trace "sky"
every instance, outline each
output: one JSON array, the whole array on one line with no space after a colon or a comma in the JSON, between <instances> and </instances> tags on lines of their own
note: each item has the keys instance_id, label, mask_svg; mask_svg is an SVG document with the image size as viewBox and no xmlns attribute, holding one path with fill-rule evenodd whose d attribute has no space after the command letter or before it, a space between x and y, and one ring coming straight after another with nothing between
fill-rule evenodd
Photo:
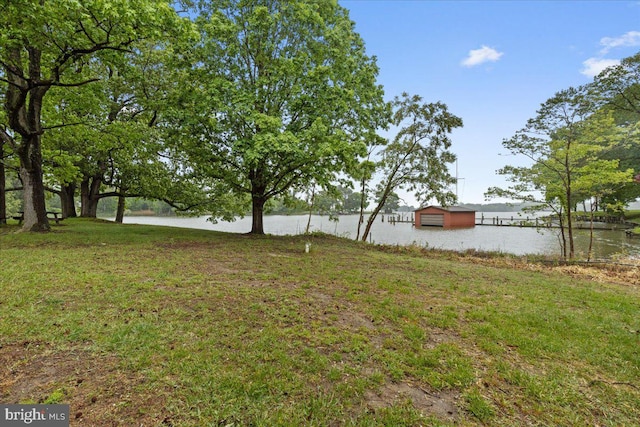
<instances>
[{"instance_id":1,"label":"sky","mask_svg":"<svg viewBox=\"0 0 640 427\"><path fill-rule=\"evenodd\" d=\"M640 51L640 1L609 0L605 1L504 1L339 0L340 5L348 9L370 56L375 56L380 69L378 81L384 86L387 101L405 92L422 96L425 102L443 101L452 113L462 118L465 126L452 132L452 150L458 157L458 195L461 203L488 203L483 195L490 186L508 186L505 178L496 174L496 170L506 165L527 165L525 159L511 156L502 146L502 141L512 136L532 118L542 103L561 90L588 83L604 68ZM408 205L417 205L415 199L407 192L398 192ZM488 202L504 201L499 198Z\"/></svg>"}]
</instances>

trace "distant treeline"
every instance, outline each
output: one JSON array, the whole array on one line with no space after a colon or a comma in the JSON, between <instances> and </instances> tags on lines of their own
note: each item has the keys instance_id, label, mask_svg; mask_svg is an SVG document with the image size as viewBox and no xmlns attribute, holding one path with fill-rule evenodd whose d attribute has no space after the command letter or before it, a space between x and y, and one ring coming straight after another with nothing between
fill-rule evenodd
<instances>
[{"instance_id":1,"label":"distant treeline","mask_svg":"<svg viewBox=\"0 0 640 427\"><path fill-rule=\"evenodd\" d=\"M488 204L461 204L460 206L482 212L518 212L530 205L519 203L490 203Z\"/></svg>"},{"instance_id":2,"label":"distant treeline","mask_svg":"<svg viewBox=\"0 0 640 427\"><path fill-rule=\"evenodd\" d=\"M174 209L164 202L155 200L155 201L138 198L127 198L126 215L136 215L142 213L162 216L175 215ZM267 206L266 213L273 215L286 215L305 214L309 212L309 207L307 203L298 199L296 203L288 206L278 201L271 202ZM480 212L518 212L528 206L527 204L517 203L512 204L504 203L474 204L467 203L458 205L460 206ZM321 196L313 211L318 214L353 214L358 211L352 206L341 206L342 209L337 209L333 206L326 206ZM98 216L112 216L116 214L117 198L105 198L100 201L98 211ZM395 206L386 212L413 212L416 208L411 206ZM49 201L54 209L59 207L59 203L55 197Z\"/></svg>"}]
</instances>

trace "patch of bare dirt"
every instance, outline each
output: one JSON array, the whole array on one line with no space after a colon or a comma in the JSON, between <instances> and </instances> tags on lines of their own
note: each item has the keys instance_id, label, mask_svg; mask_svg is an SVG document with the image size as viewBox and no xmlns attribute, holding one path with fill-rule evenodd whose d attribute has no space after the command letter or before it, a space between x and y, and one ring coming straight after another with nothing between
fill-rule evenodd
<instances>
[{"instance_id":1,"label":"patch of bare dirt","mask_svg":"<svg viewBox=\"0 0 640 427\"><path fill-rule=\"evenodd\" d=\"M212 241L214 242L194 241L188 240L190 241L172 241L157 243L157 247L158 247L164 250L196 250L209 251L213 249L220 248L224 247L222 242Z\"/></svg>"},{"instance_id":2,"label":"patch of bare dirt","mask_svg":"<svg viewBox=\"0 0 640 427\"><path fill-rule=\"evenodd\" d=\"M459 343L462 339L454 330L434 328L431 328L426 331L428 337L423 346L427 349L433 349L437 347L442 344L451 343Z\"/></svg>"},{"instance_id":3,"label":"patch of bare dirt","mask_svg":"<svg viewBox=\"0 0 640 427\"><path fill-rule=\"evenodd\" d=\"M452 422L458 420L460 413L457 403L460 398L459 392L448 390L436 392L432 392L420 386L408 383L389 383L384 385L381 389L376 392L368 390L365 394L366 403L369 408L374 411L389 407L395 404L409 399L414 407L422 413L425 417L434 416L440 419Z\"/></svg>"},{"instance_id":4,"label":"patch of bare dirt","mask_svg":"<svg viewBox=\"0 0 640 427\"><path fill-rule=\"evenodd\" d=\"M159 391L152 394L144 385L146 380L142 374L130 374L119 368L117 358L112 356L96 355L83 349L56 350L45 344L24 342L0 347L0 401L4 403L44 403L53 396L62 394L62 398L57 403L70 404L70 425L100 427L113 426L174 425L165 407L166 392Z\"/></svg>"},{"instance_id":5,"label":"patch of bare dirt","mask_svg":"<svg viewBox=\"0 0 640 427\"><path fill-rule=\"evenodd\" d=\"M339 324L342 327L346 327L349 329L361 330L359 329L368 330L374 330L376 327L373 322L361 313L349 310L342 310L339 315Z\"/></svg>"}]
</instances>

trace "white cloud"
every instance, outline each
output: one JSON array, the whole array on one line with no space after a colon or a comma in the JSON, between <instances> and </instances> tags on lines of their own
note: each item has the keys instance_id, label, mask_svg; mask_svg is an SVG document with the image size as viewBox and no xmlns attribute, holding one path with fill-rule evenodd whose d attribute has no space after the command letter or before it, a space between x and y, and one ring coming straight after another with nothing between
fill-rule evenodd
<instances>
[{"instance_id":1,"label":"white cloud","mask_svg":"<svg viewBox=\"0 0 640 427\"><path fill-rule=\"evenodd\" d=\"M498 51L494 49L483 45L480 49L473 50L469 51L468 57L462 61L462 65L467 67L471 67L479 65L486 62L496 62L502 57L503 53Z\"/></svg>"},{"instance_id":2,"label":"white cloud","mask_svg":"<svg viewBox=\"0 0 640 427\"><path fill-rule=\"evenodd\" d=\"M601 51L601 54L606 54L612 49L619 47L629 47L640 46L640 31L630 31L618 37L605 37L600 40L600 45L604 47Z\"/></svg>"},{"instance_id":3,"label":"white cloud","mask_svg":"<svg viewBox=\"0 0 640 427\"><path fill-rule=\"evenodd\" d=\"M584 67L580 73L589 77L594 77L608 67L617 65L621 62L615 59L595 58L590 58L583 62Z\"/></svg>"},{"instance_id":4,"label":"white cloud","mask_svg":"<svg viewBox=\"0 0 640 427\"><path fill-rule=\"evenodd\" d=\"M584 75L590 77L594 77L607 68L613 66L620 64L620 60L603 58L613 49L625 47L633 47L640 46L640 31L630 31L618 37L602 37L599 44L604 47L600 51L598 56L590 58L583 62L583 68L580 72Z\"/></svg>"}]
</instances>

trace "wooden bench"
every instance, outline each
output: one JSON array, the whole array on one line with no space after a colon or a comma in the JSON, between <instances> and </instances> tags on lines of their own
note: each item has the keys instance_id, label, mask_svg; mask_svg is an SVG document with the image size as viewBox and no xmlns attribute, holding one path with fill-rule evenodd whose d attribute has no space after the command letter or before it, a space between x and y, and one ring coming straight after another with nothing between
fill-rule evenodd
<instances>
[{"instance_id":1,"label":"wooden bench","mask_svg":"<svg viewBox=\"0 0 640 427\"><path fill-rule=\"evenodd\" d=\"M57 225L64 219L61 215L61 213L49 211L46 212L48 218L54 220ZM13 219L18 221L21 225L24 220L24 212L18 212L19 215L11 217L13 218Z\"/></svg>"},{"instance_id":2,"label":"wooden bench","mask_svg":"<svg viewBox=\"0 0 640 427\"><path fill-rule=\"evenodd\" d=\"M65 218L63 218L61 213L55 212L47 212L47 215L49 218L54 220L56 224L58 224ZM53 217L53 218L50 217L54 216Z\"/></svg>"}]
</instances>

